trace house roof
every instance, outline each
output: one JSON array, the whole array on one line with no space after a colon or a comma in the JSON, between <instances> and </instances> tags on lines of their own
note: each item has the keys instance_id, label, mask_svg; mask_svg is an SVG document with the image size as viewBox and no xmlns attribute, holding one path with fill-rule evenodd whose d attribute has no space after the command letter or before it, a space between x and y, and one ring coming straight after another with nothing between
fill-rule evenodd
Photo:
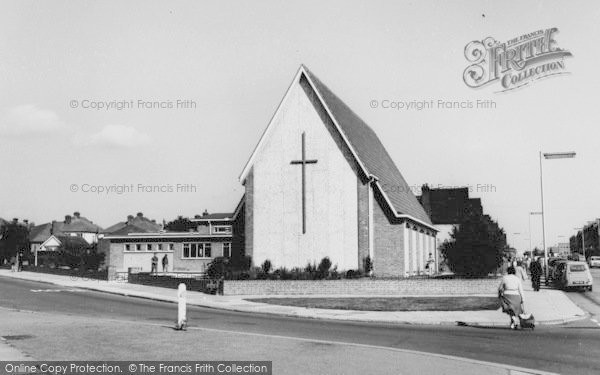
<instances>
[{"instance_id":1,"label":"house roof","mask_svg":"<svg viewBox=\"0 0 600 375\"><path fill-rule=\"evenodd\" d=\"M66 215L65 221L55 221L35 226L30 229L29 238L29 242L42 243L48 239L51 235L60 236L66 233L98 233L102 231L102 228L86 218L81 216L77 211L73 216Z\"/></svg>"},{"instance_id":2,"label":"house roof","mask_svg":"<svg viewBox=\"0 0 600 375\"><path fill-rule=\"evenodd\" d=\"M412 192L408 184L400 172L380 140L372 129L319 79L304 66L301 66L293 85L299 81L301 77L305 76L321 102L328 112L331 119L337 126L343 138L348 145L359 165L367 177L373 177L378 180L376 184L390 208L397 216L406 215L429 226L433 225L431 220ZM240 178L242 182L254 158L251 157ZM253 156L258 150L259 145L254 150ZM267 131L264 132L263 138L267 135ZM382 186L390 188L385 190Z\"/></svg>"},{"instance_id":3,"label":"house roof","mask_svg":"<svg viewBox=\"0 0 600 375\"><path fill-rule=\"evenodd\" d=\"M116 232L123 233L142 232L157 232L163 229L161 225L143 216L141 212L135 216L129 215L126 222L120 222L109 227L105 229L102 233L107 234L112 234Z\"/></svg>"},{"instance_id":4,"label":"house roof","mask_svg":"<svg viewBox=\"0 0 600 375\"><path fill-rule=\"evenodd\" d=\"M35 226L30 229L29 236L29 241L32 242L37 243L41 243L45 241L50 235L50 228L52 224L53 223L45 223L47 224L43 224Z\"/></svg>"},{"instance_id":5,"label":"house roof","mask_svg":"<svg viewBox=\"0 0 600 375\"><path fill-rule=\"evenodd\" d=\"M60 246L65 247L74 246L87 247L91 246L81 237L77 236L53 235L55 236L51 236L45 240L43 245L54 237L55 238L60 242Z\"/></svg>"},{"instance_id":6,"label":"house roof","mask_svg":"<svg viewBox=\"0 0 600 375\"><path fill-rule=\"evenodd\" d=\"M74 216L68 216L69 220L64 220L62 230L64 232L77 232L98 233L104 230L99 226L95 224L90 220L85 217L81 216L78 212L74 212Z\"/></svg>"},{"instance_id":7,"label":"house roof","mask_svg":"<svg viewBox=\"0 0 600 375\"><path fill-rule=\"evenodd\" d=\"M124 226L113 231L109 233L107 231L107 234L114 235L126 235L130 233L149 233L153 232L132 224L128 224Z\"/></svg>"}]
</instances>

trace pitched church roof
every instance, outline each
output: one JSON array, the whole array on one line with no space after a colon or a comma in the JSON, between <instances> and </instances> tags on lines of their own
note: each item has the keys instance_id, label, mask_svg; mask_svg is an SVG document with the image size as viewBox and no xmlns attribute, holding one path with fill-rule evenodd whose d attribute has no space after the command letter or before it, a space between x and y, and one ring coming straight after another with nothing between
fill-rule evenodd
<instances>
[{"instance_id":1,"label":"pitched church roof","mask_svg":"<svg viewBox=\"0 0 600 375\"><path fill-rule=\"evenodd\" d=\"M406 215L426 224L432 225L431 220L412 192L412 191L385 148L373 130L353 111L308 69L302 65L293 84L297 83L301 75L305 76L318 96L323 105L328 111L332 121L336 124L365 174L374 177L379 180L376 184L392 210L397 216ZM390 187L386 192L382 186ZM252 160L252 157L246 167L245 172ZM254 152L258 151L258 145ZM245 177L244 171L241 177Z\"/></svg>"},{"instance_id":2,"label":"pitched church roof","mask_svg":"<svg viewBox=\"0 0 600 375\"><path fill-rule=\"evenodd\" d=\"M368 174L376 176L383 185L390 187L386 193L395 211L401 214L405 214L430 224L430 219L412 192L411 188L406 181L376 134L366 123L310 71L305 67L304 69L328 108L356 152L359 159L365 166Z\"/></svg>"}]
</instances>

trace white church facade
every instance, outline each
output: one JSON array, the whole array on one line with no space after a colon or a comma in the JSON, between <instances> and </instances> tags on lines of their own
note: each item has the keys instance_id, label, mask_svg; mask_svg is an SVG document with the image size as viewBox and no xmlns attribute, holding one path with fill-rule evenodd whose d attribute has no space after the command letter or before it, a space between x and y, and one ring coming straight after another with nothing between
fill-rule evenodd
<instances>
[{"instance_id":1,"label":"white church facade","mask_svg":"<svg viewBox=\"0 0 600 375\"><path fill-rule=\"evenodd\" d=\"M339 270L364 269L367 257L371 259L374 275L382 277L405 277L425 273L428 259L433 257L438 265L436 246L436 229L374 131L312 73L302 65L240 175L240 181L245 187L244 209L245 254L252 257L253 264L258 266L268 259L276 267L304 267L308 263L317 263L324 257L328 257Z\"/></svg>"}]
</instances>

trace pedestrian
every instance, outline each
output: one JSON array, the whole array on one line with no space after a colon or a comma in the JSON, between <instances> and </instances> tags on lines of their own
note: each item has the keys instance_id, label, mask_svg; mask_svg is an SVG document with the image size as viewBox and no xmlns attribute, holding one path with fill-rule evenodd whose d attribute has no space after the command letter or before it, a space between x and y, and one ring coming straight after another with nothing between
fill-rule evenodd
<instances>
[{"instance_id":1,"label":"pedestrian","mask_svg":"<svg viewBox=\"0 0 600 375\"><path fill-rule=\"evenodd\" d=\"M507 274L503 276L498 289L498 293L503 312L507 313L510 318L510 329L516 329L519 323L519 315L523 313L523 292L521 280L515 274L515 268L511 266L507 270Z\"/></svg>"},{"instance_id":2,"label":"pedestrian","mask_svg":"<svg viewBox=\"0 0 600 375\"><path fill-rule=\"evenodd\" d=\"M543 270L540 262L540 258L536 257L530 266L530 271L531 275L532 285L533 288L536 292L540 290L540 283L541 277Z\"/></svg>"},{"instance_id":3,"label":"pedestrian","mask_svg":"<svg viewBox=\"0 0 600 375\"><path fill-rule=\"evenodd\" d=\"M528 278L527 273L523 267L523 265L522 261L517 261L517 265L515 269L516 273L515 271L516 276L520 278L522 280L527 280Z\"/></svg>"},{"instance_id":4,"label":"pedestrian","mask_svg":"<svg viewBox=\"0 0 600 375\"><path fill-rule=\"evenodd\" d=\"M434 269L435 260L434 259L432 253L429 253L429 256L426 265L426 269L428 270L429 276L432 276L435 270Z\"/></svg>"},{"instance_id":5,"label":"pedestrian","mask_svg":"<svg viewBox=\"0 0 600 375\"><path fill-rule=\"evenodd\" d=\"M531 258L528 256L526 256L525 259L525 269L527 272L530 268L531 262Z\"/></svg>"},{"instance_id":6,"label":"pedestrian","mask_svg":"<svg viewBox=\"0 0 600 375\"><path fill-rule=\"evenodd\" d=\"M168 267L168 257L166 253L162 259L162 266L163 272L166 272Z\"/></svg>"},{"instance_id":7,"label":"pedestrian","mask_svg":"<svg viewBox=\"0 0 600 375\"><path fill-rule=\"evenodd\" d=\"M155 274L157 273L158 265L158 260L157 255L155 252L151 260L152 264L151 269L151 274Z\"/></svg>"}]
</instances>

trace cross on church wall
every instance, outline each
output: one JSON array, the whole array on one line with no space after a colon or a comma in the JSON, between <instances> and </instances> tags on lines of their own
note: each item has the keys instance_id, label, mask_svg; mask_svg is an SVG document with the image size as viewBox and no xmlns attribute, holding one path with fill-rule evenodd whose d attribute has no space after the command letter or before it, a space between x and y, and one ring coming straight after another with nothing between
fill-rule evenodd
<instances>
[{"instance_id":1,"label":"cross on church wall","mask_svg":"<svg viewBox=\"0 0 600 375\"><path fill-rule=\"evenodd\" d=\"M301 149L302 159L300 160L292 160L290 164L297 165L301 165L302 175L302 234L306 233L306 164L316 164L318 160L314 159L306 159L305 131L303 132L301 138L301 143L302 151Z\"/></svg>"}]
</instances>

